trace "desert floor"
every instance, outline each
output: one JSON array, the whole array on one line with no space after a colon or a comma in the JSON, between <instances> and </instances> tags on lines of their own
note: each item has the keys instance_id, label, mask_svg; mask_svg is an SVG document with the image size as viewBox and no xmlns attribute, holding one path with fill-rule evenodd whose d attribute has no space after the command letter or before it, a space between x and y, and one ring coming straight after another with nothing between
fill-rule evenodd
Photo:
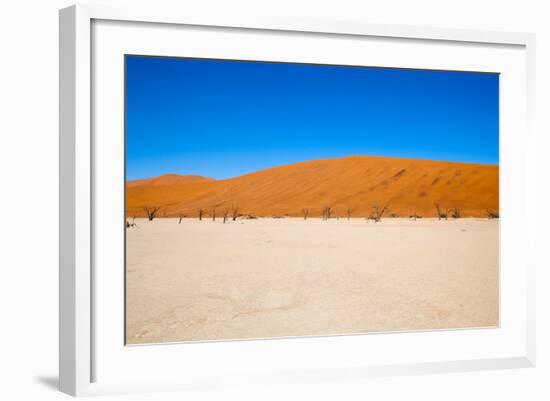
<instances>
[{"instance_id":1,"label":"desert floor","mask_svg":"<svg viewBox=\"0 0 550 401\"><path fill-rule=\"evenodd\" d=\"M160 218L151 222L136 218L139 228L127 228L126 305L127 344L166 342L345 334L370 332L496 326L499 321L499 220L465 219L439 221L432 219L413 220L388 218L377 224L361 219L323 221L319 218L238 220L224 225L221 221L185 219L178 225L178 219Z\"/></svg>"}]
</instances>

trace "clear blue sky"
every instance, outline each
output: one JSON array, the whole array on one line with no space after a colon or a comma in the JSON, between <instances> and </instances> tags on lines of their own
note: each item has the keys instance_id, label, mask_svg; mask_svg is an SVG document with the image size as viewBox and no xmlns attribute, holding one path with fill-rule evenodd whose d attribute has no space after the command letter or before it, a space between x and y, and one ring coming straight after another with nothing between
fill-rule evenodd
<instances>
[{"instance_id":1,"label":"clear blue sky","mask_svg":"<svg viewBox=\"0 0 550 401\"><path fill-rule=\"evenodd\" d=\"M218 179L236 176L266 168L300 161L354 155L375 155L494 164L498 164L498 74L491 74L277 63L126 56L126 145L127 179L145 178L168 173L205 175Z\"/></svg>"}]
</instances>

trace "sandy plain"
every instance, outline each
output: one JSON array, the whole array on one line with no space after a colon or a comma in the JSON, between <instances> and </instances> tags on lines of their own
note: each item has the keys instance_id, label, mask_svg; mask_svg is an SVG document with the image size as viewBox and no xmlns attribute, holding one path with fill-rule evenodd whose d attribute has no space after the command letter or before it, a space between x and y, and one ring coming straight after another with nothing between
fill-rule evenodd
<instances>
[{"instance_id":1,"label":"sandy plain","mask_svg":"<svg viewBox=\"0 0 550 401\"><path fill-rule=\"evenodd\" d=\"M304 220L299 218L240 220L228 222L192 219L158 218L151 222L136 218L137 227L127 228L126 301L126 340L128 344L348 334L388 331L422 330L496 326L499 322L499 220L467 218L454 220L385 218L379 224L360 218L323 221L317 217Z\"/></svg>"}]
</instances>

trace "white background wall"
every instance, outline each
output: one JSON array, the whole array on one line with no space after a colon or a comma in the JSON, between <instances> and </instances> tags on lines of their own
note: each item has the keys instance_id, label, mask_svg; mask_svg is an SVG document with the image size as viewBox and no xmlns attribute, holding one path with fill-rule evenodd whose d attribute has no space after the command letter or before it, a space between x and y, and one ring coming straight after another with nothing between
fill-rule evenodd
<instances>
[{"instance_id":1,"label":"white background wall","mask_svg":"<svg viewBox=\"0 0 550 401\"><path fill-rule=\"evenodd\" d=\"M57 392L57 348L58 178L58 9L70 5L72 1L52 0L14 0L0 2L0 338L0 399L55 400L67 397ZM365 0L361 1L343 0L324 2L320 0L218 1L157 1L149 2L157 7L177 4L192 10L210 10L214 12L356 20L372 22L529 32L537 33L537 112L539 183L539 214L549 209L548 183L549 113L550 34L549 11L545 9L546 1L463 0L459 1L429 0ZM353 382L331 382L285 387L232 389L228 391L184 394L175 393L123 396L119 399L145 400L186 399L214 400L221 399L316 399L323 400L346 399L388 399L467 400L490 399L515 400L550 400L550 326L549 265L546 251L550 235L542 227L548 227L549 217L541 215L537 248L542 262L538 267L538 366L532 369L376 379ZM96 3L128 4L133 2L123 0L101 1Z\"/></svg>"}]
</instances>

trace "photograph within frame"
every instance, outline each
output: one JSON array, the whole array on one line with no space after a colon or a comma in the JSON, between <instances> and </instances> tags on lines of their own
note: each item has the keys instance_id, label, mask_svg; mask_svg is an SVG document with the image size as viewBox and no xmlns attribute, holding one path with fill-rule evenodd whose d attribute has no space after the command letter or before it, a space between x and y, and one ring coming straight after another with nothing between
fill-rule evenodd
<instances>
[{"instance_id":1,"label":"photograph within frame","mask_svg":"<svg viewBox=\"0 0 550 401\"><path fill-rule=\"evenodd\" d=\"M370 67L126 55L125 62L125 207L126 211L125 324L127 344L353 334L373 332L495 327L499 325L499 261L498 74Z\"/></svg>"}]
</instances>

